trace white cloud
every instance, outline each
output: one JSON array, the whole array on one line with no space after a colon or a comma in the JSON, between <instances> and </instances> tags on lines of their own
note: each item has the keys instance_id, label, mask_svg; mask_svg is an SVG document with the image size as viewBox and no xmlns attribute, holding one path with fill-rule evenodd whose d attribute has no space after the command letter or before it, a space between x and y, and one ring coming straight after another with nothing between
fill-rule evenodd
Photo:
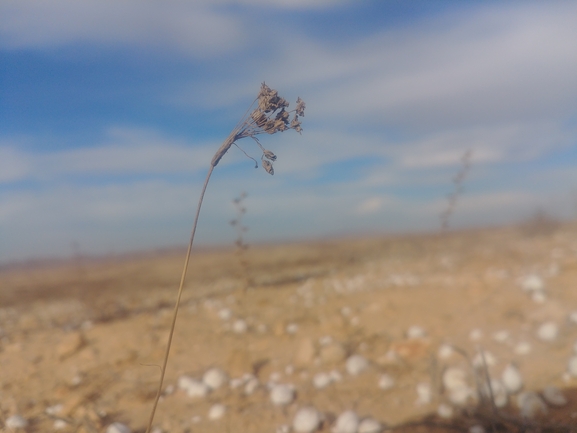
<instances>
[{"instance_id":1,"label":"white cloud","mask_svg":"<svg viewBox=\"0 0 577 433\"><path fill-rule=\"evenodd\" d=\"M574 109L577 89L573 84L577 71L577 52L572 41L577 40L577 29L573 18L577 13L577 2L560 2L544 4L529 3L512 6L494 5L468 10L466 14L451 14L371 35L359 40L337 45L304 37L288 38L277 57L256 65L255 69L277 88L299 91L314 111L316 121L356 123L362 125L408 128L419 132L490 123L515 123L564 116Z\"/></svg>"},{"instance_id":2,"label":"white cloud","mask_svg":"<svg viewBox=\"0 0 577 433\"><path fill-rule=\"evenodd\" d=\"M224 3L241 4L261 7L269 9L273 8L286 9L305 10L316 9L333 8L338 5L350 2L350 0L273 0L275 1L267 0L233 0L235 1L220 0Z\"/></svg>"},{"instance_id":3,"label":"white cloud","mask_svg":"<svg viewBox=\"0 0 577 433\"><path fill-rule=\"evenodd\" d=\"M382 197L373 197L363 201L356 209L356 213L360 215L372 214L376 212L382 208L384 201Z\"/></svg>"},{"instance_id":4,"label":"white cloud","mask_svg":"<svg viewBox=\"0 0 577 433\"><path fill-rule=\"evenodd\" d=\"M53 0L49 2L40 2L32 0L5 0L1 6L0 23L0 45L6 48L26 48L47 47L85 43L173 48L195 55L206 56L223 53L243 46L246 40L246 34L240 21L230 14L211 6L211 2L201 1L176 1L160 2L152 0L126 0L122 1L106 0Z\"/></svg>"},{"instance_id":5,"label":"white cloud","mask_svg":"<svg viewBox=\"0 0 577 433\"><path fill-rule=\"evenodd\" d=\"M7 141L4 143L0 142L0 185L3 183L12 182L24 179L31 173L32 169L29 162L24 154L16 149L16 143Z\"/></svg>"},{"instance_id":6,"label":"white cloud","mask_svg":"<svg viewBox=\"0 0 577 433\"><path fill-rule=\"evenodd\" d=\"M287 43L260 37L262 52L247 51L244 63L203 83L193 81L165 99L203 109L229 107L232 103L252 101L263 78L291 102L300 94L308 104L302 137L292 131L271 138L262 136L263 145L278 154L275 177L249 169L253 164L234 148L214 173L201 219L200 242L224 241L235 236L226 223L233 215L229 202L242 191L249 192L247 224L255 228L248 235L254 240L365 230L436 229L463 152L473 149L471 177L452 217L451 226L515 221L543 203L556 211L567 205L567 190L577 181L573 170L508 174L498 170L514 168L575 145L575 103L577 97L576 2L527 3L505 6L495 3L394 28L344 43L318 40L283 24ZM169 176L204 172L219 143L194 143L153 130L112 126L103 141L92 147L36 153L14 141L0 142L0 183L10 184L22 180L44 180L43 191L0 192L0 222L3 232L0 257L17 250L48 252L59 241L61 250L74 238L101 251L181 242L186 240L200 185L191 186L169 180ZM232 50L248 48L258 35L273 33L267 21L259 29L249 27L246 15L230 16L222 7L234 2L185 2L62 0L45 3L20 0L3 2L0 18L0 46L15 48L55 46L80 42L170 47L195 56L230 54ZM252 7L301 8L331 7L325 0L271 3L260 0L245 0L238 3ZM369 162L350 178L326 167L344 165L353 159ZM258 159L260 153L248 139L238 144ZM111 174L128 178L113 184L99 184ZM81 180L67 187L58 182L68 176ZM85 174L98 179L92 185L82 183ZM242 176L235 176L244 163L247 167Z\"/></svg>"},{"instance_id":7,"label":"white cloud","mask_svg":"<svg viewBox=\"0 0 577 433\"><path fill-rule=\"evenodd\" d=\"M128 176L136 174L152 175L157 174L190 174L207 168L214 152L218 145L214 143L197 143L193 146L182 139L164 136L153 130L113 127L107 131L104 142L91 147L78 147L70 149L39 152L25 149L27 146L7 141L0 145L0 184L24 180L55 179L68 175L94 176L103 177L116 174Z\"/></svg>"},{"instance_id":8,"label":"white cloud","mask_svg":"<svg viewBox=\"0 0 577 433\"><path fill-rule=\"evenodd\" d=\"M260 11L256 10L304 10L333 8L350 0L282 0L278 1L258 0L171 0L167 1L145 0L125 0L121 1L107 0L52 0L48 2L40 2L33 0L4 0L0 6L0 46L11 49L52 47L82 43L133 46L162 49L169 48L195 56L208 57L243 49L251 40L262 41L263 30L251 33L252 23L231 12L231 7L252 7L251 16Z\"/></svg>"}]
</instances>

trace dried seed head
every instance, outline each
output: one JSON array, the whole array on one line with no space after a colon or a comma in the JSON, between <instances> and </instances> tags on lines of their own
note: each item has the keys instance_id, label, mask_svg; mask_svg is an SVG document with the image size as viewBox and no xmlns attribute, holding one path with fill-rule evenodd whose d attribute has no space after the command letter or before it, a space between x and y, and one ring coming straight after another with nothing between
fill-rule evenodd
<instances>
[{"instance_id":1,"label":"dried seed head","mask_svg":"<svg viewBox=\"0 0 577 433\"><path fill-rule=\"evenodd\" d=\"M268 150L265 149L263 152L263 156L268 159L272 161L274 161L278 158L277 157L272 151Z\"/></svg>"},{"instance_id":2,"label":"dried seed head","mask_svg":"<svg viewBox=\"0 0 577 433\"><path fill-rule=\"evenodd\" d=\"M265 133L272 134L285 131L289 129L294 129L301 134L302 129L299 116L304 116L305 104L303 100L299 97L297 101L296 109L289 112L285 109L290 105L286 100L278 95L277 91L262 83L260 91L257 98L257 106L252 111L248 117L243 118L235 128L229 137L221 146L213 158L212 165L216 166L224 154L229 150L232 145L237 145L237 141L246 137L252 137L264 152L263 157L271 161L277 160L272 152L265 150L256 138L257 135ZM273 174L272 164L263 162L263 167L271 174ZM290 119L290 112L294 113L293 120Z\"/></svg>"},{"instance_id":3,"label":"dried seed head","mask_svg":"<svg viewBox=\"0 0 577 433\"><path fill-rule=\"evenodd\" d=\"M274 171L273 166L271 162L265 159L263 159L262 162L262 166L269 174L274 175Z\"/></svg>"},{"instance_id":4,"label":"dried seed head","mask_svg":"<svg viewBox=\"0 0 577 433\"><path fill-rule=\"evenodd\" d=\"M306 107L306 105L304 101L299 97L297 99L297 103L295 111L298 116L303 116L304 118L304 111Z\"/></svg>"},{"instance_id":5,"label":"dried seed head","mask_svg":"<svg viewBox=\"0 0 577 433\"><path fill-rule=\"evenodd\" d=\"M281 120L285 122L288 122L289 114L284 108L282 110L278 112L276 116L276 120Z\"/></svg>"},{"instance_id":6,"label":"dried seed head","mask_svg":"<svg viewBox=\"0 0 577 433\"><path fill-rule=\"evenodd\" d=\"M291 122L290 127L300 133L302 132L301 123L298 119L298 115L295 114L295 115L292 121Z\"/></svg>"},{"instance_id":7,"label":"dried seed head","mask_svg":"<svg viewBox=\"0 0 577 433\"><path fill-rule=\"evenodd\" d=\"M251 115L252 118L259 127L264 127L262 126L266 123L267 119L266 115L261 111L257 109L252 112Z\"/></svg>"},{"instance_id":8,"label":"dried seed head","mask_svg":"<svg viewBox=\"0 0 577 433\"><path fill-rule=\"evenodd\" d=\"M265 113L272 112L285 107L288 107L289 103L283 98L278 96L277 91L270 88L264 83L262 83L261 88L259 95L258 100L259 109Z\"/></svg>"}]
</instances>

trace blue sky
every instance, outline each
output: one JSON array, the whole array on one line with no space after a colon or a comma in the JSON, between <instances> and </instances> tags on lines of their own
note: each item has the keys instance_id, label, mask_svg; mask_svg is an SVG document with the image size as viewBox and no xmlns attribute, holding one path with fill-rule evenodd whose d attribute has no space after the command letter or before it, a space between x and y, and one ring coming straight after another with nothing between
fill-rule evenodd
<instances>
[{"instance_id":1,"label":"blue sky","mask_svg":"<svg viewBox=\"0 0 577 433\"><path fill-rule=\"evenodd\" d=\"M227 154L215 171L208 190L198 233L198 243L232 244L236 233L227 223L235 216L231 200L246 191L248 242L289 240L349 233L436 231L463 154L470 148L473 154L464 192L450 221L453 228L510 223L526 219L540 207L559 218L577 217L577 1L490 1L204 0L190 1L124 0L52 0L3 0L0 4L0 262L50 256L71 256L75 243L83 254L104 254L186 244L198 196L211 157L251 103L264 80L293 104L298 95L308 103L301 136L292 131L261 139L278 157L273 178L259 169L236 148ZM238 144L256 159L261 155L250 139Z\"/></svg>"}]
</instances>

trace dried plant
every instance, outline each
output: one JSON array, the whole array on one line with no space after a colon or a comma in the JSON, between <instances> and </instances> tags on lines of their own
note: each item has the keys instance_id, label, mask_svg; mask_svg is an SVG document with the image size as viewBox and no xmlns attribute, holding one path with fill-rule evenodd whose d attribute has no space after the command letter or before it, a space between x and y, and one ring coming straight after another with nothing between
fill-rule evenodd
<instances>
[{"instance_id":1,"label":"dried plant","mask_svg":"<svg viewBox=\"0 0 577 433\"><path fill-rule=\"evenodd\" d=\"M454 189L448 196L448 202L447 207L440 215L442 230L447 230L449 226L449 221L451 216L454 212L457 202L463 191L463 183L470 169L473 150L468 149L461 158L461 167L460 169L453 179Z\"/></svg>"},{"instance_id":2,"label":"dried plant","mask_svg":"<svg viewBox=\"0 0 577 433\"><path fill-rule=\"evenodd\" d=\"M245 252L248 248L248 246L244 240L244 233L248 232L248 227L243 224L243 218L246 213L246 208L244 204L244 200L247 196L247 192L242 192L239 197L236 198L232 201L236 211L236 217L230 221L230 225L235 229L237 236L235 243L236 250L235 251L244 281L243 288L243 292L252 285L252 280L250 276L248 260L247 260Z\"/></svg>"},{"instance_id":3,"label":"dried plant","mask_svg":"<svg viewBox=\"0 0 577 433\"><path fill-rule=\"evenodd\" d=\"M172 341L181 298L200 212L207 186L214 169L230 148L243 138L250 137L256 142L262 151L261 159L263 168L270 174L274 174L273 163L276 159L276 155L271 151L264 148L255 136L262 134L272 134L292 129L301 132L301 124L300 117L304 117L305 104L301 97L297 98L296 107L293 111L287 111L289 104L285 99L279 96L276 90L272 89L263 82L259 93L243 117L235 127L227 138L216 152L211 161L209 169L200 194L189 243L184 264L173 314L167 345L164 355L158 387L147 427L146 433L150 432L158 402L161 394Z\"/></svg>"}]
</instances>

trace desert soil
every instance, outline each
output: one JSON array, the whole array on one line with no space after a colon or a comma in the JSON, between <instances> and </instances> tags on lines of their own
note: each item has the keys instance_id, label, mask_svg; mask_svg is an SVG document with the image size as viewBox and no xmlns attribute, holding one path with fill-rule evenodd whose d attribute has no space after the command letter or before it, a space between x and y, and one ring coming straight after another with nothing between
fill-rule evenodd
<instances>
[{"instance_id":1,"label":"desert soil","mask_svg":"<svg viewBox=\"0 0 577 433\"><path fill-rule=\"evenodd\" d=\"M577 340L577 326L571 313L577 312L577 224L566 224L553 227L514 227L434 234L335 240L318 242L253 246L240 255L231 250L199 250L193 255L179 315L162 397L154 423L158 432L276 432L291 424L296 410L311 404L324 415L323 431L330 431L336 415L351 408L361 417L370 416L391 427L414 420L435 419L440 404L452 406L455 416L468 411L450 404L440 379L447 367L460 367L474 387L474 374L470 362L482 348L489 359L481 370L498 379L506 366L513 361L523 376L523 390L539 390L551 384L561 388L569 402L563 408L548 408L546 419L577 426L577 379L566 372ZM122 422L134 432L144 432L156 389L184 255L180 250L159 253L95 259L81 258L51 265L13 266L0 269L0 427L16 413L28 421L27 431L105 431L112 422ZM201 397L191 397L177 385L180 376L200 379L209 367L220 367L233 381ZM293 402L282 407L272 404L268 389L275 383L293 384L297 393ZM353 376L346 369L346 358L356 354L368 360L368 368ZM544 287L536 297L521 288L528 277L540 279ZM250 373L258 379L258 387L248 395L240 378ZM316 373L331 373L334 380L322 389L313 384ZM547 340L540 338L537 331L548 321L559 331ZM211 407L219 403L225 406L224 416L214 420L207 416ZM395 382L388 390L378 386L382 374L388 374ZM419 399L417 387L431 387L431 399ZM508 410L513 415L517 412L513 395Z\"/></svg>"}]
</instances>

